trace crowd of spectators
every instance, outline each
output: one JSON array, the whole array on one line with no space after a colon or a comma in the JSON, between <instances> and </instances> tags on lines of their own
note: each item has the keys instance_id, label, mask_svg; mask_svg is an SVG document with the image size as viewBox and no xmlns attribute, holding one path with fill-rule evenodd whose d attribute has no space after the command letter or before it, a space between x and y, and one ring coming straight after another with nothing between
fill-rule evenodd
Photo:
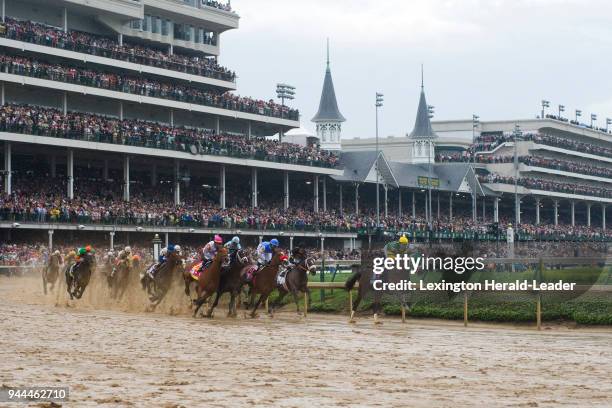
<instances>
[{"instance_id":1,"label":"crowd of spectators","mask_svg":"<svg viewBox=\"0 0 612 408\"><path fill-rule=\"evenodd\" d=\"M558 192L562 193L601 197L606 198L612 198L612 190L597 186L581 185L573 183L558 182L549 180L526 177L521 177L517 180L516 184L529 189ZM484 183L493 183L510 184L515 185L515 177L509 176L504 176L492 173L485 176L479 176L479 180Z\"/></svg>"},{"instance_id":2,"label":"crowd of spectators","mask_svg":"<svg viewBox=\"0 0 612 408\"><path fill-rule=\"evenodd\" d=\"M588 124L582 123L576 120L572 120L568 118L563 117L556 115L551 114L547 114L544 118L556 120L561 122L570 123L576 126L577 126L594 130L609 134L612 134L612 130L606 128L602 128Z\"/></svg>"},{"instance_id":3,"label":"crowd of spectators","mask_svg":"<svg viewBox=\"0 0 612 408\"><path fill-rule=\"evenodd\" d=\"M10 39L104 57L115 59L177 71L229 81L235 81L235 73L217 63L216 59L202 56L186 55L174 52L170 53L123 40L123 45L113 38L72 30L65 31L61 28L30 21L23 21L7 17L0 30L0 34Z\"/></svg>"},{"instance_id":4,"label":"crowd of spectators","mask_svg":"<svg viewBox=\"0 0 612 408\"><path fill-rule=\"evenodd\" d=\"M155 81L137 76L119 74L97 70L85 69L67 64L52 64L28 58L1 53L0 58L0 72L52 80L145 96L167 99L208 106L275 117L299 120L299 111L276 104L273 100L265 101L236 95L229 92L217 92L184 85L178 82L172 83Z\"/></svg>"},{"instance_id":5,"label":"crowd of spectators","mask_svg":"<svg viewBox=\"0 0 612 408\"><path fill-rule=\"evenodd\" d=\"M62 182L49 183L46 177L21 177L14 180L15 191L10 197L5 195L0 198L0 219L21 222L40 222L86 224L119 224L139 226L157 226L232 229L254 229L275 232L288 230L353 232L362 234L377 233L376 215L371 212L356 214L349 211L341 213L333 208L326 211L314 212L310 200L292 199L290 208L285 210L272 200L262 200L259 208L252 209L242 202L223 209L218 206L215 198L202 195L197 196L185 191L183 204L174 205L171 191L163 192L157 188L133 185L132 199L129 203L122 200L116 184L85 182L79 179L75 180L75 199L67 199L63 193L65 187ZM423 239L429 237L470 239L476 236L486 236L492 240L490 225L481 221L473 222L469 215L457 212L453 219L444 216L429 223L418 213L415 217L393 213L381 217L380 230L392 233L407 232L412 238ZM593 227L560 225L554 226L535 226L526 224L518 231L544 239L603 238L612 238L612 231L605 232Z\"/></svg>"},{"instance_id":6,"label":"crowd of spectators","mask_svg":"<svg viewBox=\"0 0 612 408\"><path fill-rule=\"evenodd\" d=\"M133 119L119 119L89 113L69 112L65 115L62 111L52 108L27 105L7 104L0 109L0 131L98 142L193 152L193 148L200 154L219 155L309 165L320 167L336 167L338 159L332 152L319 149L315 144L307 147L258 137L248 138L242 135L216 134L212 130L171 126L164 124Z\"/></svg>"},{"instance_id":7,"label":"crowd of spectators","mask_svg":"<svg viewBox=\"0 0 612 408\"><path fill-rule=\"evenodd\" d=\"M231 7L231 3L229 1L226 3L222 3L218 1L214 0L195 0L198 1L202 1L202 4L206 6L211 7L230 12L234 12L233 11Z\"/></svg>"}]
</instances>

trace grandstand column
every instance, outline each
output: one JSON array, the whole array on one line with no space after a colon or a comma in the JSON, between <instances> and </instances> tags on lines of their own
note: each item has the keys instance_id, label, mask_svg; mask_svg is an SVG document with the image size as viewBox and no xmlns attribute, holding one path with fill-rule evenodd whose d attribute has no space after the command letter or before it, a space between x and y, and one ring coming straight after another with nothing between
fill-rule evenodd
<instances>
[{"instance_id":1,"label":"grandstand column","mask_svg":"<svg viewBox=\"0 0 612 408\"><path fill-rule=\"evenodd\" d=\"M174 110L171 108L169 111L169 122L170 126L174 126Z\"/></svg>"},{"instance_id":2,"label":"grandstand column","mask_svg":"<svg viewBox=\"0 0 612 408\"><path fill-rule=\"evenodd\" d=\"M499 197L495 197L494 202L494 222L498 223L499 221Z\"/></svg>"},{"instance_id":3,"label":"grandstand column","mask_svg":"<svg viewBox=\"0 0 612 408\"><path fill-rule=\"evenodd\" d=\"M247 138L250 139L251 139L252 135L252 125L250 120L248 121L247 122Z\"/></svg>"},{"instance_id":4,"label":"grandstand column","mask_svg":"<svg viewBox=\"0 0 612 408\"><path fill-rule=\"evenodd\" d=\"M398 214L401 218L402 214L402 202L401 187L398 187Z\"/></svg>"},{"instance_id":5,"label":"grandstand column","mask_svg":"<svg viewBox=\"0 0 612 408\"><path fill-rule=\"evenodd\" d=\"M121 101L119 101L118 112L118 116L120 120L123 120L124 118L124 109L123 102Z\"/></svg>"},{"instance_id":6,"label":"grandstand column","mask_svg":"<svg viewBox=\"0 0 612 408\"><path fill-rule=\"evenodd\" d=\"M12 147L10 142L6 141L4 143L4 190L5 194L10 195L12 192Z\"/></svg>"},{"instance_id":7,"label":"grandstand column","mask_svg":"<svg viewBox=\"0 0 612 408\"><path fill-rule=\"evenodd\" d=\"M355 185L355 215L358 215L359 213L359 205L358 207L359 201L359 195L358 191L359 189L359 185L357 182Z\"/></svg>"},{"instance_id":8,"label":"grandstand column","mask_svg":"<svg viewBox=\"0 0 612 408\"><path fill-rule=\"evenodd\" d=\"M5 94L5 83L3 82L1 83L0 92L0 99L1 105L4 105L6 101Z\"/></svg>"},{"instance_id":9,"label":"grandstand column","mask_svg":"<svg viewBox=\"0 0 612 408\"><path fill-rule=\"evenodd\" d=\"M557 226L558 224L558 200L554 200L553 204L554 206L554 225Z\"/></svg>"},{"instance_id":10,"label":"grandstand column","mask_svg":"<svg viewBox=\"0 0 612 408\"><path fill-rule=\"evenodd\" d=\"M54 231L52 230L48 230L48 248L49 254L51 254L53 247L53 235Z\"/></svg>"},{"instance_id":11,"label":"grandstand column","mask_svg":"<svg viewBox=\"0 0 612 408\"><path fill-rule=\"evenodd\" d=\"M56 156L55 154L51 156L50 169L50 173L52 178L55 178L56 176Z\"/></svg>"},{"instance_id":12,"label":"grandstand column","mask_svg":"<svg viewBox=\"0 0 612 408\"><path fill-rule=\"evenodd\" d=\"M167 231L165 234L165 247L167 248L169 245L169 234Z\"/></svg>"},{"instance_id":13,"label":"grandstand column","mask_svg":"<svg viewBox=\"0 0 612 408\"><path fill-rule=\"evenodd\" d=\"M70 200L74 198L74 151L71 149L69 149L67 155L67 196Z\"/></svg>"},{"instance_id":14,"label":"grandstand column","mask_svg":"<svg viewBox=\"0 0 612 408\"><path fill-rule=\"evenodd\" d=\"M173 55L173 44L169 44L168 50L168 54L171 55Z\"/></svg>"},{"instance_id":15,"label":"grandstand column","mask_svg":"<svg viewBox=\"0 0 612 408\"><path fill-rule=\"evenodd\" d=\"M108 159L104 159L103 172L103 178L106 182L109 178L109 170Z\"/></svg>"},{"instance_id":16,"label":"grandstand column","mask_svg":"<svg viewBox=\"0 0 612 408\"><path fill-rule=\"evenodd\" d=\"M290 241L289 250L292 251L293 251L293 247L294 237L293 235L291 236L290 237Z\"/></svg>"},{"instance_id":17,"label":"grandstand column","mask_svg":"<svg viewBox=\"0 0 612 408\"><path fill-rule=\"evenodd\" d=\"M289 207L289 196L290 192L289 185L289 173L288 171L284 171L283 180L284 204L284 209L288 209Z\"/></svg>"},{"instance_id":18,"label":"grandstand column","mask_svg":"<svg viewBox=\"0 0 612 408\"><path fill-rule=\"evenodd\" d=\"M573 201L571 201L571 224L574 228L575 224L575 202Z\"/></svg>"},{"instance_id":19,"label":"grandstand column","mask_svg":"<svg viewBox=\"0 0 612 408\"><path fill-rule=\"evenodd\" d=\"M437 197L437 219L441 218L440 217L440 193L438 190Z\"/></svg>"},{"instance_id":20,"label":"grandstand column","mask_svg":"<svg viewBox=\"0 0 612 408\"><path fill-rule=\"evenodd\" d=\"M67 97L67 92L64 92L63 95L63 105L62 110L63 108L63 114L66 115L67 113L68 106Z\"/></svg>"},{"instance_id":21,"label":"grandstand column","mask_svg":"<svg viewBox=\"0 0 612 408\"><path fill-rule=\"evenodd\" d=\"M323 182L323 211L326 212L327 210L327 202L326 195L327 197L326 182L326 178L324 175L322 180Z\"/></svg>"},{"instance_id":22,"label":"grandstand column","mask_svg":"<svg viewBox=\"0 0 612 408\"><path fill-rule=\"evenodd\" d=\"M123 46L123 35L124 34L120 33L119 32L117 40L119 45L122 46Z\"/></svg>"},{"instance_id":23,"label":"grandstand column","mask_svg":"<svg viewBox=\"0 0 612 408\"><path fill-rule=\"evenodd\" d=\"M314 202L313 209L315 213L319 213L319 176L315 174L314 179Z\"/></svg>"},{"instance_id":24,"label":"grandstand column","mask_svg":"<svg viewBox=\"0 0 612 408\"><path fill-rule=\"evenodd\" d=\"M226 209L226 168L223 164L220 168L220 205L222 209Z\"/></svg>"},{"instance_id":25,"label":"grandstand column","mask_svg":"<svg viewBox=\"0 0 612 408\"><path fill-rule=\"evenodd\" d=\"M472 219L475 223L477 220L477 206L476 201L477 203L477 197L475 192L473 192L472 195Z\"/></svg>"},{"instance_id":26,"label":"grandstand column","mask_svg":"<svg viewBox=\"0 0 612 408\"><path fill-rule=\"evenodd\" d=\"M591 203L587 203L587 226L590 227L591 225L591 208L592 204Z\"/></svg>"},{"instance_id":27,"label":"grandstand column","mask_svg":"<svg viewBox=\"0 0 612 408\"><path fill-rule=\"evenodd\" d=\"M180 162L179 160L175 160L174 165L174 204L177 205L181 203L180 194Z\"/></svg>"},{"instance_id":28,"label":"grandstand column","mask_svg":"<svg viewBox=\"0 0 612 408\"><path fill-rule=\"evenodd\" d=\"M259 244L261 244L263 240L263 236L261 234L259 237Z\"/></svg>"},{"instance_id":29,"label":"grandstand column","mask_svg":"<svg viewBox=\"0 0 612 408\"><path fill-rule=\"evenodd\" d=\"M220 117L218 116L216 116L215 123L215 134L218 135L220 134Z\"/></svg>"},{"instance_id":30,"label":"grandstand column","mask_svg":"<svg viewBox=\"0 0 612 408\"><path fill-rule=\"evenodd\" d=\"M251 193L252 203L252 209L257 208L258 204L258 179L257 168L253 166L251 173L251 185L252 189Z\"/></svg>"},{"instance_id":31,"label":"grandstand column","mask_svg":"<svg viewBox=\"0 0 612 408\"><path fill-rule=\"evenodd\" d=\"M2 0L1 8L2 16L2 20L3 24L5 22L6 14L6 0Z\"/></svg>"},{"instance_id":32,"label":"grandstand column","mask_svg":"<svg viewBox=\"0 0 612 408\"><path fill-rule=\"evenodd\" d=\"M340 215L343 215L343 189L342 184L339 184L339 209Z\"/></svg>"},{"instance_id":33,"label":"grandstand column","mask_svg":"<svg viewBox=\"0 0 612 408\"><path fill-rule=\"evenodd\" d=\"M114 248L114 239L115 233L116 232L112 231L109 233L110 241L110 250L113 250Z\"/></svg>"},{"instance_id":34,"label":"grandstand column","mask_svg":"<svg viewBox=\"0 0 612 408\"><path fill-rule=\"evenodd\" d=\"M430 220L429 208L430 206L428 202L428 194L426 190L424 194L425 212L425 219L426 219L428 223Z\"/></svg>"},{"instance_id":35,"label":"grandstand column","mask_svg":"<svg viewBox=\"0 0 612 408\"><path fill-rule=\"evenodd\" d=\"M63 30L66 34L68 31L68 12L66 7L64 7L63 10Z\"/></svg>"},{"instance_id":36,"label":"grandstand column","mask_svg":"<svg viewBox=\"0 0 612 408\"><path fill-rule=\"evenodd\" d=\"M602 230L606 231L606 205L602 203Z\"/></svg>"},{"instance_id":37,"label":"grandstand column","mask_svg":"<svg viewBox=\"0 0 612 408\"><path fill-rule=\"evenodd\" d=\"M486 197L483 196L482 207L482 221L483 223L486 222Z\"/></svg>"},{"instance_id":38,"label":"grandstand column","mask_svg":"<svg viewBox=\"0 0 612 408\"><path fill-rule=\"evenodd\" d=\"M127 154L124 158L123 170L124 172L124 192L123 197L124 201L129 202L130 200L130 158Z\"/></svg>"},{"instance_id":39,"label":"grandstand column","mask_svg":"<svg viewBox=\"0 0 612 408\"><path fill-rule=\"evenodd\" d=\"M157 184L157 164L152 164L151 168L150 179L150 183L151 187L155 187Z\"/></svg>"},{"instance_id":40,"label":"grandstand column","mask_svg":"<svg viewBox=\"0 0 612 408\"><path fill-rule=\"evenodd\" d=\"M415 197L416 199L415 191L413 191L412 194L412 217L415 218L416 216L416 204Z\"/></svg>"},{"instance_id":41,"label":"grandstand column","mask_svg":"<svg viewBox=\"0 0 612 408\"><path fill-rule=\"evenodd\" d=\"M540 198L536 198L536 225L539 225L540 223Z\"/></svg>"},{"instance_id":42,"label":"grandstand column","mask_svg":"<svg viewBox=\"0 0 612 408\"><path fill-rule=\"evenodd\" d=\"M516 226L518 229L518 226L521 222L521 197L517 195L515 198L515 216Z\"/></svg>"},{"instance_id":43,"label":"grandstand column","mask_svg":"<svg viewBox=\"0 0 612 408\"><path fill-rule=\"evenodd\" d=\"M453 218L453 192L450 192L449 197L449 219L452 220Z\"/></svg>"}]
</instances>

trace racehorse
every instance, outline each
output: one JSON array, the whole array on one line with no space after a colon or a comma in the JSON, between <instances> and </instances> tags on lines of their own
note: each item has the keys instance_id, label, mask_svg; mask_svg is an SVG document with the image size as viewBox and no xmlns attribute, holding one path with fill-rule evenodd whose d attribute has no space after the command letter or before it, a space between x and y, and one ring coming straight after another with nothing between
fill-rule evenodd
<instances>
[{"instance_id":1,"label":"racehorse","mask_svg":"<svg viewBox=\"0 0 612 408\"><path fill-rule=\"evenodd\" d=\"M250 283L247 274L247 268L243 268L241 279L243 285L248 284L252 285L251 296L254 296L259 293L260 297L255 304L251 313L252 318L256 317L256 312L260 304L266 301L270 294L276 287L276 279L281 262L281 258L284 254L280 248L274 248L272 259L268 264L257 271Z\"/></svg>"},{"instance_id":2,"label":"racehorse","mask_svg":"<svg viewBox=\"0 0 612 408\"><path fill-rule=\"evenodd\" d=\"M201 307L208 299L213 294L217 291L219 286L222 267L222 264L227 261L228 249L222 246L217 252L212 261L205 270L202 270L199 277L196 289L198 298L193 303L196 307L192 316L196 317L198 312ZM207 312L206 317L212 317L212 307Z\"/></svg>"},{"instance_id":3,"label":"racehorse","mask_svg":"<svg viewBox=\"0 0 612 408\"><path fill-rule=\"evenodd\" d=\"M89 283L92 273L95 268L95 259L93 255L89 253L87 253L81 256L81 260L78 262L69 266L66 270L65 276L66 278L67 290L70 296L71 300L75 298L80 299Z\"/></svg>"},{"instance_id":4,"label":"racehorse","mask_svg":"<svg viewBox=\"0 0 612 408\"><path fill-rule=\"evenodd\" d=\"M378 315L382 309L381 302L383 291L373 290L372 279L380 279L384 282L393 283L403 280L410 280L410 272L391 270L386 270L380 275L374 276L373 271L373 262L376 257L384 257L384 252L380 251L371 250L362 252L361 264L357 266L353 266L353 273L345 283L345 289L349 291L352 290L356 282L359 282L357 297L353 301L349 322L354 324L354 315L362 300L369 292L373 292L373 300L372 307L374 315L374 323L378 324L382 323L378 319ZM405 296L400 296L401 310L405 310L406 306L410 307Z\"/></svg>"},{"instance_id":5,"label":"racehorse","mask_svg":"<svg viewBox=\"0 0 612 408\"><path fill-rule=\"evenodd\" d=\"M305 249L297 247L292 251L292 257L299 260L299 262L288 268L284 273L284 282L276 285L279 292L279 296L271 306L273 311L280 305L282 300L288 293L292 294L297 309L297 313L300 314L298 298L298 292L302 292L307 298L309 308L311 304L311 300L310 291L308 287L308 272L312 275L316 275L316 269L314 259L308 258ZM282 271L280 275L283 275Z\"/></svg>"},{"instance_id":6,"label":"racehorse","mask_svg":"<svg viewBox=\"0 0 612 408\"><path fill-rule=\"evenodd\" d=\"M157 306L163 299L169 290L176 272L183 263L183 260L179 252L174 251L169 253L164 263L158 267L154 274L154 278L152 278L148 272L155 264L150 266L144 273L143 280L143 286L147 292L150 301L153 305L151 306Z\"/></svg>"},{"instance_id":7,"label":"racehorse","mask_svg":"<svg viewBox=\"0 0 612 408\"><path fill-rule=\"evenodd\" d=\"M50 290L53 290L58 279L59 275L60 266L62 263L62 258L60 253L58 252L51 254L47 264L43 270L42 274L43 282L44 294L47 295L47 284L51 284Z\"/></svg>"},{"instance_id":8,"label":"racehorse","mask_svg":"<svg viewBox=\"0 0 612 408\"><path fill-rule=\"evenodd\" d=\"M121 299L124 293L127 288L129 282L129 278L133 268L132 264L131 259L119 259L115 261L115 265L112 273L107 277L107 281L109 285L111 292L111 297L114 299Z\"/></svg>"},{"instance_id":9,"label":"racehorse","mask_svg":"<svg viewBox=\"0 0 612 408\"><path fill-rule=\"evenodd\" d=\"M247 268L252 266L247 250L238 250L235 255L230 261L230 265L228 269L222 272L220 282L216 294L216 296L210 311L211 316L214 309L218 304L220 297L225 293L230 293L231 299L230 298L228 317L237 317L236 306L236 298L239 294L242 286L241 277L243 269Z\"/></svg>"}]
</instances>

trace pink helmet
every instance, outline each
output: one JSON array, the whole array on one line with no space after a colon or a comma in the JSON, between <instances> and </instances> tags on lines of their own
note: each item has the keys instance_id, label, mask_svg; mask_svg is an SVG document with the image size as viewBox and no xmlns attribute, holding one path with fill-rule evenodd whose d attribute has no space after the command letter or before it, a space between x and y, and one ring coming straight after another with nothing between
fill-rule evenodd
<instances>
[{"instance_id":1,"label":"pink helmet","mask_svg":"<svg viewBox=\"0 0 612 408\"><path fill-rule=\"evenodd\" d=\"M214 238L214 242L220 244L224 243L223 242L222 237L219 235L215 235Z\"/></svg>"}]
</instances>

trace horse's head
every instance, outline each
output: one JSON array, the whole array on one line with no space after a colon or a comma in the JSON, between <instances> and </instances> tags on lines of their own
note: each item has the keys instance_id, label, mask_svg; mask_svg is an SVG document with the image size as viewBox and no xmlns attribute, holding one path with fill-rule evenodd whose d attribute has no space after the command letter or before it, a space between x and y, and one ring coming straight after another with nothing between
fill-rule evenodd
<instances>
[{"instance_id":1,"label":"horse's head","mask_svg":"<svg viewBox=\"0 0 612 408\"><path fill-rule=\"evenodd\" d=\"M306 257L306 253L305 249L300 247L295 247L292 252L292 256L295 257L302 259L305 259Z\"/></svg>"},{"instance_id":2,"label":"horse's head","mask_svg":"<svg viewBox=\"0 0 612 408\"><path fill-rule=\"evenodd\" d=\"M217 250L215 257L215 261L220 261L224 266L229 264L230 260L229 259L228 252L229 252L227 248L223 247L222 247Z\"/></svg>"},{"instance_id":3,"label":"horse's head","mask_svg":"<svg viewBox=\"0 0 612 408\"><path fill-rule=\"evenodd\" d=\"M279 248L274 248L273 251L273 256L270 265L275 266L279 266L282 262L281 258L285 257L284 256L284 252Z\"/></svg>"},{"instance_id":4,"label":"horse's head","mask_svg":"<svg viewBox=\"0 0 612 408\"><path fill-rule=\"evenodd\" d=\"M308 272L312 275L316 275L316 266L314 258L308 257L304 262Z\"/></svg>"}]
</instances>

